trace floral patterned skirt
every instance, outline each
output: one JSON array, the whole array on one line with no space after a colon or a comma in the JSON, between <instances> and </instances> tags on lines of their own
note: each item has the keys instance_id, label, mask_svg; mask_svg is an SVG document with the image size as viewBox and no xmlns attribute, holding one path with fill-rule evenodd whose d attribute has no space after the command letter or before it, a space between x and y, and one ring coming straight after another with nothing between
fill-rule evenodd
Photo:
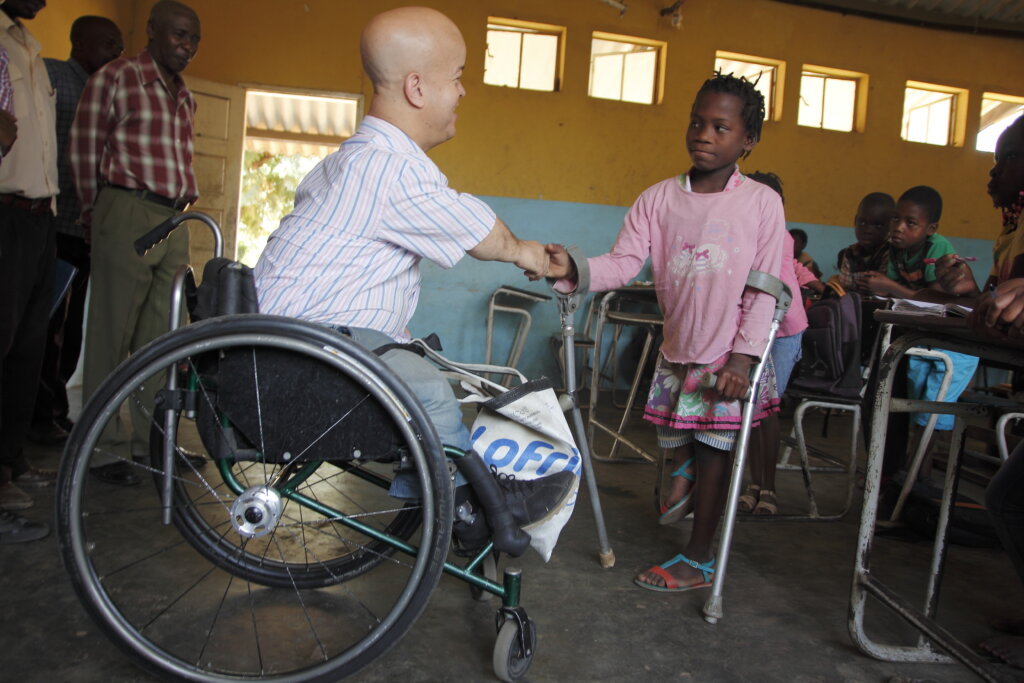
<instances>
[{"instance_id":1,"label":"floral patterned skirt","mask_svg":"<svg viewBox=\"0 0 1024 683\"><path fill-rule=\"evenodd\" d=\"M740 430L743 404L738 400L725 400L712 388L702 388L701 381L707 375L716 373L727 363L730 353L726 354L709 364L682 364L669 361L659 354L653 380L643 417L652 423L675 429L702 430ZM760 384L752 426L757 426L762 419L778 411L779 403L774 368L770 361L765 365Z\"/></svg>"}]
</instances>

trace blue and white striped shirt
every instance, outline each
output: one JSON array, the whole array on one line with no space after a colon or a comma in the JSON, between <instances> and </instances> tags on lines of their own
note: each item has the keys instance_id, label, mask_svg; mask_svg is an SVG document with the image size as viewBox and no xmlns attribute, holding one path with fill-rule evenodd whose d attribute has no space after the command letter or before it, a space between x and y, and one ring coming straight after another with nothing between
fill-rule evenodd
<instances>
[{"instance_id":1,"label":"blue and white striped shirt","mask_svg":"<svg viewBox=\"0 0 1024 683\"><path fill-rule=\"evenodd\" d=\"M317 165L297 186L294 209L272 234L255 270L260 312L299 318L318 323L375 329L403 342L409 340L407 326L415 311L420 293L420 260L426 258L447 269L487 236L495 224L495 212L479 199L453 190L434 162L401 130L382 119L367 116L351 139Z\"/></svg>"}]
</instances>

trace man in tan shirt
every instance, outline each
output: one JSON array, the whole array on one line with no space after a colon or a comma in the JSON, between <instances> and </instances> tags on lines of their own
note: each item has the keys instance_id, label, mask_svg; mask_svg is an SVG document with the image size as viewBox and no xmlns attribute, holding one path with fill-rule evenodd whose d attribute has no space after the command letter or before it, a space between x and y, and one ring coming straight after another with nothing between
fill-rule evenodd
<instances>
[{"instance_id":1,"label":"man in tan shirt","mask_svg":"<svg viewBox=\"0 0 1024 683\"><path fill-rule=\"evenodd\" d=\"M0 403L0 507L16 511L33 506L33 499L22 487L52 484L56 474L31 467L22 448L31 421L51 303L54 274L55 238L53 222L54 198L58 191L55 122L55 100L40 52L42 47L21 22L32 19L45 3L40 0L8 0L0 6L0 46L8 52L10 76L14 93L12 110L17 120L17 138L0 163L0 293Z\"/></svg>"}]
</instances>

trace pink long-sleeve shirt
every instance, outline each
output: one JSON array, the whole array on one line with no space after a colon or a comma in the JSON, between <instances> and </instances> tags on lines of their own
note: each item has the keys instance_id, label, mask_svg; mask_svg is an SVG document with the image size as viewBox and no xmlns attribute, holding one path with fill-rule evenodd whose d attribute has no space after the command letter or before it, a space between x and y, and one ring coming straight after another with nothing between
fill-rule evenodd
<instances>
[{"instance_id":1,"label":"pink long-sleeve shirt","mask_svg":"<svg viewBox=\"0 0 1024 683\"><path fill-rule=\"evenodd\" d=\"M787 231L784 237L785 256L783 260L781 272L781 280L789 288L793 298L790 306L780 324L778 332L778 337L792 336L805 330L808 326L806 311L803 305L800 288L805 284L817 279L814 274L796 259L789 257L793 250L793 238Z\"/></svg>"},{"instance_id":2,"label":"pink long-sleeve shirt","mask_svg":"<svg viewBox=\"0 0 1024 683\"><path fill-rule=\"evenodd\" d=\"M592 291L604 291L628 284L650 256L657 296L664 318L664 340L660 352L670 361L681 363L710 363L730 352L760 357L766 346L775 300L769 295L744 288L750 270L758 270L779 277L784 253L785 220L780 196L765 185L744 178L736 188L717 193L696 193L686 189L686 175L664 180L643 192L629 211L611 252L588 260Z\"/></svg>"}]
</instances>

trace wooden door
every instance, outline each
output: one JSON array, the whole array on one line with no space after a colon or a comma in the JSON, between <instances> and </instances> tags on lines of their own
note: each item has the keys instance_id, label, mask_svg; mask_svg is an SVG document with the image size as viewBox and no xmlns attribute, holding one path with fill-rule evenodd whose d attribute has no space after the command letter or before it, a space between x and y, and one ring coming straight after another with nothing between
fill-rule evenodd
<instances>
[{"instance_id":1,"label":"wooden door","mask_svg":"<svg viewBox=\"0 0 1024 683\"><path fill-rule=\"evenodd\" d=\"M197 179L200 197L193 209L209 214L219 225L224 235L224 256L235 258L245 121L245 92L243 88L187 76L185 81L197 100L197 110L195 126L195 152L193 166ZM204 224L194 223L190 224L191 262L200 268L213 254L213 241L211 233Z\"/></svg>"}]
</instances>

